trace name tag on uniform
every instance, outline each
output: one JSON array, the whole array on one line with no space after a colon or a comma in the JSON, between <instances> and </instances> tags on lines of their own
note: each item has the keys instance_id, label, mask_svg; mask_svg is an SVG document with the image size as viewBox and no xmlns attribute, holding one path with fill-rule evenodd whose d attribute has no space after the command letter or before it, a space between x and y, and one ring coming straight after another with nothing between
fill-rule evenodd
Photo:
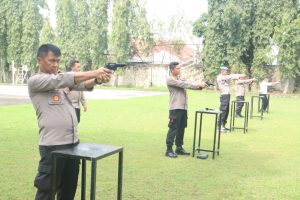
<instances>
[{"instance_id":1,"label":"name tag on uniform","mask_svg":"<svg viewBox=\"0 0 300 200\"><path fill-rule=\"evenodd\" d=\"M58 104L62 104L62 96L59 90L52 90L54 91L50 91L49 94L49 104L54 105Z\"/></svg>"}]
</instances>

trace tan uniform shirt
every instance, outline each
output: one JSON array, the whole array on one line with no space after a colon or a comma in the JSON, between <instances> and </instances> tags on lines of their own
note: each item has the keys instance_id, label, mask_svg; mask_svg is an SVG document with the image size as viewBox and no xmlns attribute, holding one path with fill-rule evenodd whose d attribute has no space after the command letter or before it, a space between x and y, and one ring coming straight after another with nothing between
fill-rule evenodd
<instances>
[{"instance_id":1,"label":"tan uniform shirt","mask_svg":"<svg viewBox=\"0 0 300 200\"><path fill-rule=\"evenodd\" d=\"M185 89L200 89L198 85L190 83L186 82L188 81L181 80L178 76L176 79L171 76L167 78L167 84L170 94L170 103L169 101L170 109L169 107L170 110L181 109L187 110L188 106L187 105L187 101L188 99L187 94Z\"/></svg>"},{"instance_id":2,"label":"tan uniform shirt","mask_svg":"<svg viewBox=\"0 0 300 200\"><path fill-rule=\"evenodd\" d=\"M237 80L236 83L236 96L245 96L245 87L246 85L251 83L253 81L251 80Z\"/></svg>"},{"instance_id":3,"label":"tan uniform shirt","mask_svg":"<svg viewBox=\"0 0 300 200\"><path fill-rule=\"evenodd\" d=\"M77 91L68 89L70 88L65 88L64 92L65 91L67 95L67 96L71 102L74 108L80 109L80 104L81 102L82 106L86 106L86 101L85 96L83 92L84 91Z\"/></svg>"},{"instance_id":4,"label":"tan uniform shirt","mask_svg":"<svg viewBox=\"0 0 300 200\"><path fill-rule=\"evenodd\" d=\"M230 94L230 80L235 80L239 79L240 75L241 74L232 74L230 75L220 75L217 77L217 81L218 85L221 95L226 94Z\"/></svg>"},{"instance_id":5,"label":"tan uniform shirt","mask_svg":"<svg viewBox=\"0 0 300 200\"><path fill-rule=\"evenodd\" d=\"M78 90L87 90L83 83L75 84L74 79L74 74L70 72L55 75L53 74L39 73L29 78L28 85L29 95L36 112L38 122L39 130L39 145L43 145L47 146L52 145L57 145L70 144L78 142L77 125L77 120L76 116L75 111L71 103L68 99L65 93L63 88L69 87Z\"/></svg>"}]
</instances>

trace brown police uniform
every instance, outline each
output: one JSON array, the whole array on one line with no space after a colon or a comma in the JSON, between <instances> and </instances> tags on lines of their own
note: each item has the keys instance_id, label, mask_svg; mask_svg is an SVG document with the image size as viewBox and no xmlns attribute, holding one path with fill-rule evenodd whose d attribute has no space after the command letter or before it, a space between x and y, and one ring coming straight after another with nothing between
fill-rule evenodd
<instances>
[{"instance_id":1,"label":"brown police uniform","mask_svg":"<svg viewBox=\"0 0 300 200\"><path fill-rule=\"evenodd\" d=\"M246 100L245 99L245 86L248 84L252 83L253 81L252 79L249 79L245 80L237 80L236 83L236 98L237 104L236 111L236 115L241 116L241 112L244 104L239 102Z\"/></svg>"},{"instance_id":2,"label":"brown police uniform","mask_svg":"<svg viewBox=\"0 0 300 200\"><path fill-rule=\"evenodd\" d=\"M227 122L227 120L229 112L230 94L230 80L235 80L239 79L240 75L241 74L232 74L230 75L219 75L217 78L218 87L220 91L221 94L220 99L220 111L222 111L222 113L220 117L221 119L219 122L219 127L220 125L224 126Z\"/></svg>"},{"instance_id":3,"label":"brown police uniform","mask_svg":"<svg viewBox=\"0 0 300 200\"><path fill-rule=\"evenodd\" d=\"M75 110L77 118L78 124L80 121L80 102L82 106L86 106L86 99L83 91L70 90L70 88L65 88L64 92L65 91L67 95L67 96L71 102Z\"/></svg>"},{"instance_id":4,"label":"brown police uniform","mask_svg":"<svg viewBox=\"0 0 300 200\"><path fill-rule=\"evenodd\" d=\"M187 127L187 110L188 106L187 103L188 99L186 91L186 89L200 89L198 85L190 83L186 81L180 79L180 77L175 78L171 76L167 78L167 85L170 93L169 112L169 122L168 126L169 128L166 139L167 151L171 151L175 138L175 143L177 147L182 147L183 143L184 135L185 128Z\"/></svg>"},{"instance_id":5,"label":"brown police uniform","mask_svg":"<svg viewBox=\"0 0 300 200\"><path fill-rule=\"evenodd\" d=\"M75 90L87 90L83 83L75 84L74 79L74 75L71 71L67 73L57 74L58 75L43 73L39 73L29 78L28 83L28 89L30 98L35 109L39 128L39 149L41 158L39 162L38 172L34 182L35 187L37 187L36 200L51 200L51 152L58 149L63 149L78 144L77 121L75 111L70 101L66 95L63 88L69 87ZM59 159L57 163L57 199L61 200L72 199L75 197L79 168L79 160L69 159Z\"/></svg>"}]
</instances>

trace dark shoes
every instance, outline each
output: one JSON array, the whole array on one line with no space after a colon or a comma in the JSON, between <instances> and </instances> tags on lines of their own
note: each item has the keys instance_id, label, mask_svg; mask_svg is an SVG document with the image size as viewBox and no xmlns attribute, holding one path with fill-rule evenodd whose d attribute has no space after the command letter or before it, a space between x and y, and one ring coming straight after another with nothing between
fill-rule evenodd
<instances>
[{"instance_id":1,"label":"dark shoes","mask_svg":"<svg viewBox=\"0 0 300 200\"><path fill-rule=\"evenodd\" d=\"M165 155L166 156L172 158L177 158L177 154L172 151L167 151Z\"/></svg>"},{"instance_id":2,"label":"dark shoes","mask_svg":"<svg viewBox=\"0 0 300 200\"><path fill-rule=\"evenodd\" d=\"M171 148L168 148L166 152L165 156L172 158L177 158L178 155L189 155L191 154L187 152L181 147L177 147L175 152L175 154Z\"/></svg>"},{"instance_id":3,"label":"dark shoes","mask_svg":"<svg viewBox=\"0 0 300 200\"><path fill-rule=\"evenodd\" d=\"M182 155L190 155L190 153L185 151L182 147L178 148L177 148L175 152L177 153L175 154Z\"/></svg>"},{"instance_id":4,"label":"dark shoes","mask_svg":"<svg viewBox=\"0 0 300 200\"><path fill-rule=\"evenodd\" d=\"M196 156L198 157L196 158L201 159L207 159L208 158L208 154L200 154Z\"/></svg>"}]
</instances>

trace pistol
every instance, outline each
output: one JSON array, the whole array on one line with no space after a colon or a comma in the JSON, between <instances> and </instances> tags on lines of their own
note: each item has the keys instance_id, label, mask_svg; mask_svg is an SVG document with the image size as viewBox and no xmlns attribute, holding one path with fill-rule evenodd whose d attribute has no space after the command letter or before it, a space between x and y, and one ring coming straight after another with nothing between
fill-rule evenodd
<instances>
[{"instance_id":1,"label":"pistol","mask_svg":"<svg viewBox=\"0 0 300 200\"><path fill-rule=\"evenodd\" d=\"M128 65L124 64L121 64L113 63L109 63L105 65L105 69L106 67L107 69L115 71L116 69L120 67L124 67Z\"/></svg>"}]
</instances>

